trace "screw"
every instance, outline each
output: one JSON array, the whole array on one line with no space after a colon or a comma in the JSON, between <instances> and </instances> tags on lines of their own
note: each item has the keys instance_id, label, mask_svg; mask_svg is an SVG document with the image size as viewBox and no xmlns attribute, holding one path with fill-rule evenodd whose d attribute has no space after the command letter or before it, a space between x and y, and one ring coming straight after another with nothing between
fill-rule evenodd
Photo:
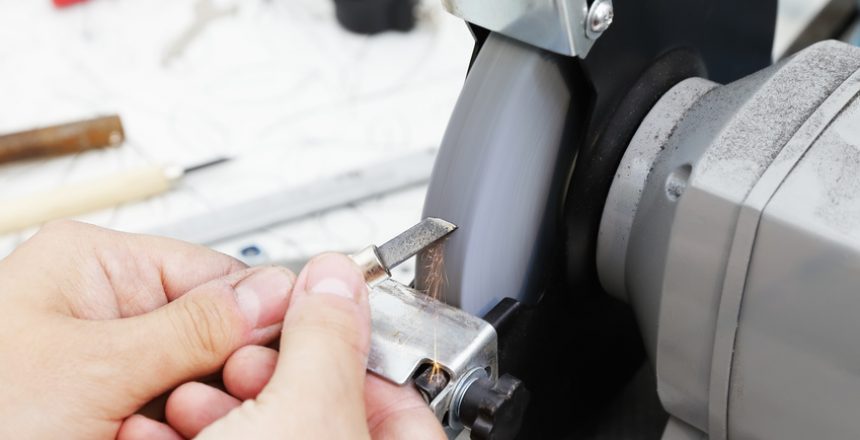
<instances>
[{"instance_id":1,"label":"screw","mask_svg":"<svg viewBox=\"0 0 860 440\"><path fill-rule=\"evenodd\" d=\"M586 22L586 34L589 39L597 39L601 34L609 28L613 21L614 17L614 8L611 0L598 0L593 3L588 12Z\"/></svg>"},{"instance_id":2,"label":"screw","mask_svg":"<svg viewBox=\"0 0 860 440\"><path fill-rule=\"evenodd\" d=\"M262 251L258 246L254 245L251 245L244 248L240 251L240 254L244 257L256 257L261 255Z\"/></svg>"},{"instance_id":3,"label":"screw","mask_svg":"<svg viewBox=\"0 0 860 440\"><path fill-rule=\"evenodd\" d=\"M250 244L250 245L243 247L239 252L241 260L245 263L251 266L255 266L269 263L271 260L263 248L255 244Z\"/></svg>"}]
</instances>

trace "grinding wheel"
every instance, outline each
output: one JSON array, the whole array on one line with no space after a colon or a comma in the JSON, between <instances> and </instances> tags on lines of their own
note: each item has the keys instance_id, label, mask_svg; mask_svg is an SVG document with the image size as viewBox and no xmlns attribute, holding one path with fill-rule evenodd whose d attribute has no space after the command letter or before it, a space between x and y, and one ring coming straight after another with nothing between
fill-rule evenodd
<instances>
[{"instance_id":1,"label":"grinding wheel","mask_svg":"<svg viewBox=\"0 0 860 440\"><path fill-rule=\"evenodd\" d=\"M527 303L535 302L541 291L542 271L553 246L561 202L561 192L568 176L576 149L564 146L569 132L579 125L571 123L571 77L576 77L575 68L567 59L523 44L497 34L491 34L484 43L470 71L444 137L433 173L424 208L424 217L438 217L455 223L459 228L445 243L441 258L446 278L439 287L430 285L438 278L431 274L432 254L419 255L416 283L418 288L441 293L441 299L481 317L506 296Z\"/></svg>"}]
</instances>

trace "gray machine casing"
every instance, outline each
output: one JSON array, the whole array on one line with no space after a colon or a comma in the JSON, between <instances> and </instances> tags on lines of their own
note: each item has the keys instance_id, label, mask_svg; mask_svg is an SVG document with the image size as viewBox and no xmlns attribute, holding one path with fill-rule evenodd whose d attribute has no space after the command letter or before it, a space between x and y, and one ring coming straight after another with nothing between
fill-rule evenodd
<instances>
[{"instance_id":1,"label":"gray machine casing","mask_svg":"<svg viewBox=\"0 0 860 440\"><path fill-rule=\"evenodd\" d=\"M860 432L860 343L856 342L860 331L860 102L860 50L837 42L820 43L775 66L723 87L702 79L686 80L666 94L643 121L621 163L604 212L598 243L597 263L603 287L633 305L650 355L656 367L660 400L672 417L664 439L724 438L763 439L856 438Z\"/></svg>"}]
</instances>

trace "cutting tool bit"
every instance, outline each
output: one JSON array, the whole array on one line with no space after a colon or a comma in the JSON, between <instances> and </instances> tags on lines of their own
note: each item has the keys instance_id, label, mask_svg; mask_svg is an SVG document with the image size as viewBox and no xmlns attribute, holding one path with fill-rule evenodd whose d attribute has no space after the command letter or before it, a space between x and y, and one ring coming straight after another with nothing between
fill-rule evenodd
<instances>
[{"instance_id":1,"label":"cutting tool bit","mask_svg":"<svg viewBox=\"0 0 860 440\"><path fill-rule=\"evenodd\" d=\"M390 278L390 270L447 236L455 230L457 226L444 220L436 218L426 218L421 222L395 237L379 247L372 245L351 256L354 261L361 267L368 285L373 287Z\"/></svg>"}]
</instances>

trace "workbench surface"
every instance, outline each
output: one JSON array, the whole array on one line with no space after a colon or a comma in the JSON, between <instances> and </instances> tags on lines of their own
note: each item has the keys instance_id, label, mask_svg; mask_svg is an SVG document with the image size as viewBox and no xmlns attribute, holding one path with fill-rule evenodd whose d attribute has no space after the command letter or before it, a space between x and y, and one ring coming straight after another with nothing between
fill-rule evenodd
<instances>
[{"instance_id":1,"label":"workbench surface","mask_svg":"<svg viewBox=\"0 0 860 440\"><path fill-rule=\"evenodd\" d=\"M0 0L0 94L5 104L0 110L0 133L115 112L122 116L128 139L124 146L60 158L0 166L1 201L157 162L189 165L222 155L236 158L230 163L188 175L178 188L164 196L80 217L85 222L132 231L144 231L163 223L243 201L275 190L298 185L439 144L465 74L473 43L463 22L444 13L436 0L420 5L418 27L410 33L386 33L372 38L343 31L334 19L333 2L321 0L212 0L215 7L236 5L237 13L212 22L181 56L166 64L163 59L171 42L193 22L194 0L95 0L57 11L48 0ZM260 245L272 259L300 259L325 250L347 251L386 239L419 220L425 188L421 187L268 229L214 246L233 255L249 243ZM0 256L5 255L34 230L0 238Z\"/></svg>"}]
</instances>

